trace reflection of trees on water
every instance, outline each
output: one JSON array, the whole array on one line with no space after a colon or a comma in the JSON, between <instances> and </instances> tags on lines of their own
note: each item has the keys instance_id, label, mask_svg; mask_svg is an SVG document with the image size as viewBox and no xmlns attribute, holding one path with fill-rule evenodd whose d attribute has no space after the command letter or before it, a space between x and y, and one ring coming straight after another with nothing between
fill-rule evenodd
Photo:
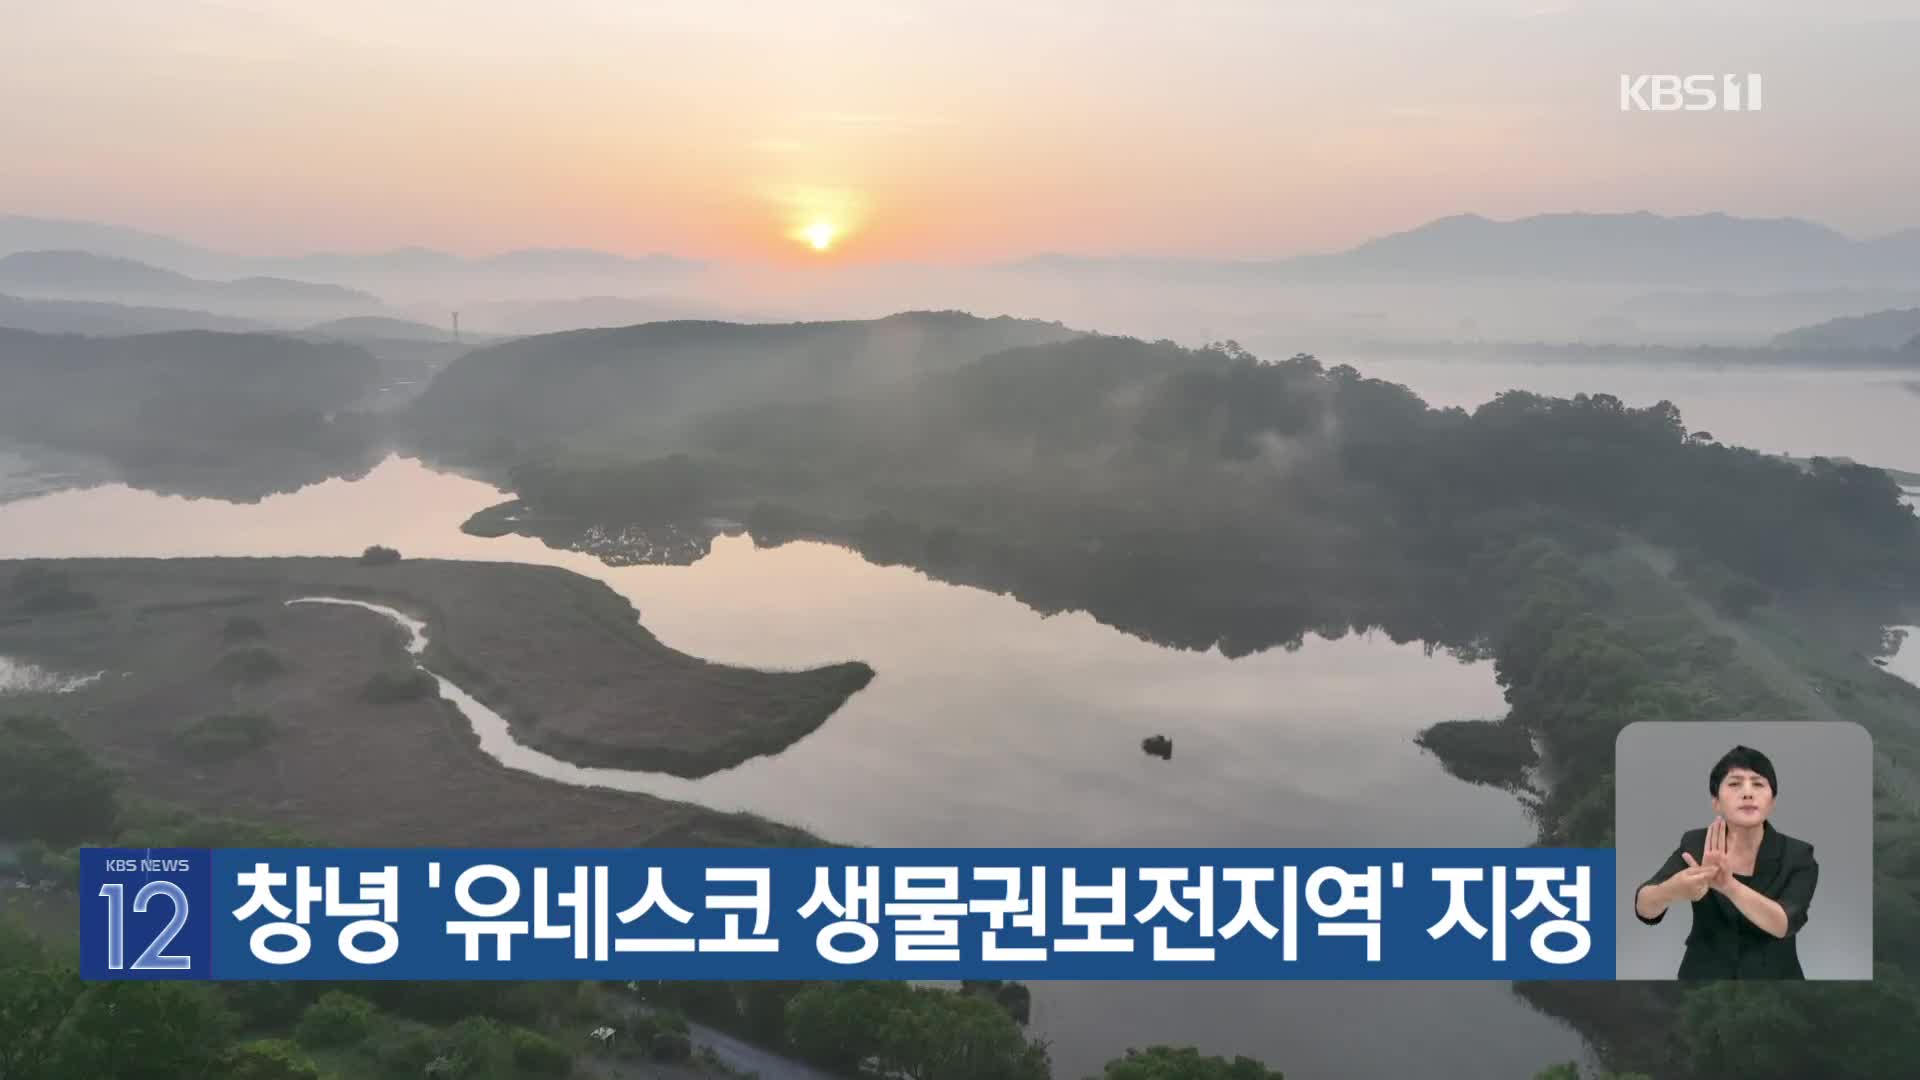
<instances>
[{"instance_id":1,"label":"reflection of trees on water","mask_svg":"<svg viewBox=\"0 0 1920 1080\"><path fill-rule=\"evenodd\" d=\"M213 499L233 503L256 503L270 496L294 493L304 488L335 479L352 481L364 478L385 454L376 452L352 461L277 458L272 455L246 455L216 464L192 463L142 463L126 466L120 477L129 486L163 495Z\"/></svg>"},{"instance_id":2,"label":"reflection of trees on water","mask_svg":"<svg viewBox=\"0 0 1920 1080\"><path fill-rule=\"evenodd\" d=\"M1063 552L953 539L909 556L895 545L877 546L864 536L845 537L844 545L879 565L905 565L946 583L971 586L1010 596L1044 615L1084 612L1103 624L1163 647L1197 651L1217 650L1233 659L1276 648L1292 651L1301 648L1308 633L1331 641L1353 634L1380 632L1396 643L1426 642L1430 650L1475 655L1473 619L1461 599L1412 582L1409 591L1383 586L1378 568L1315 566L1307 570L1285 559L1221 560L1133 555L1119 552Z\"/></svg>"},{"instance_id":3,"label":"reflection of trees on water","mask_svg":"<svg viewBox=\"0 0 1920 1080\"><path fill-rule=\"evenodd\" d=\"M477 514L467 530L488 536L510 532L536 537L557 548L591 554L609 565L689 565L710 553L714 538L746 532L762 548L809 540L837 546L879 566L905 566L938 581L1007 595L1045 616L1082 611L1105 625L1164 647L1242 657L1275 648L1297 650L1309 633L1333 641L1351 634L1380 632L1397 644L1425 641L1429 650L1471 660L1487 657L1476 631L1477 616L1463 591L1440 580L1371 566L1288 558L1282 553L1220 557L1201 550L1194 538L1168 533L1169 550L1133 550L1096 546L1023 546L951 527L926 527L889 516L849 524L810 521L761 507L745 525L716 520L646 523L585 522L543 515L516 501Z\"/></svg>"},{"instance_id":4,"label":"reflection of trees on water","mask_svg":"<svg viewBox=\"0 0 1920 1080\"><path fill-rule=\"evenodd\" d=\"M0 427L33 458L83 457L131 486L171 494L249 502L333 478L364 476L382 456L387 417L352 411L382 383L382 363L364 349L336 342L311 342L270 334L173 333L114 338L39 335L0 330Z\"/></svg>"},{"instance_id":5,"label":"reflection of trees on water","mask_svg":"<svg viewBox=\"0 0 1920 1080\"><path fill-rule=\"evenodd\" d=\"M29 448L20 449L19 491L0 486L0 502L10 494L19 497L117 482L156 494L220 500L235 503L256 503L269 496L290 493L333 479L360 480L386 456L386 449L356 438L328 446L302 446L207 441L195 446L141 444L122 440L86 455L84 467L73 467L73 454Z\"/></svg>"}]
</instances>

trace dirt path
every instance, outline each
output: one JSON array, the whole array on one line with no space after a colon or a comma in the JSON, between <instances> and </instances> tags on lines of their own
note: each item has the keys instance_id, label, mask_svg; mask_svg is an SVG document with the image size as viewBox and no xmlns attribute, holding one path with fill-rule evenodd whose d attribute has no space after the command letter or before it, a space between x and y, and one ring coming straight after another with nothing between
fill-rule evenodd
<instances>
[{"instance_id":1,"label":"dirt path","mask_svg":"<svg viewBox=\"0 0 1920 1080\"><path fill-rule=\"evenodd\" d=\"M689 1021L688 1030L694 1049L708 1051L719 1061L739 1075L756 1077L760 1080L837 1080L833 1075L702 1024ZM596 1065L599 1076L630 1078L705 1076L709 1074L695 1066L659 1066L602 1059ZM628 1019L652 1013L652 1009L642 1002L629 1000L623 1006L624 1014ZM626 1066L628 1071L618 1071L618 1066Z\"/></svg>"}]
</instances>

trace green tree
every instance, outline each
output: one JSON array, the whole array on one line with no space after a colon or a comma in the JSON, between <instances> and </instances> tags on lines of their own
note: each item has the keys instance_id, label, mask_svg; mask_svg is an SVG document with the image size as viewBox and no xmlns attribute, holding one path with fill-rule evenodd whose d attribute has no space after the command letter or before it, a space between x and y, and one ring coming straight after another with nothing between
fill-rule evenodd
<instances>
[{"instance_id":1,"label":"green tree","mask_svg":"<svg viewBox=\"0 0 1920 1080\"><path fill-rule=\"evenodd\" d=\"M1583 1076L1588 1080L1653 1080L1645 1074L1605 1071L1583 1074L1576 1063L1568 1062L1549 1067L1537 1073L1532 1080L1583 1080Z\"/></svg>"},{"instance_id":2,"label":"green tree","mask_svg":"<svg viewBox=\"0 0 1920 1080\"><path fill-rule=\"evenodd\" d=\"M1680 1029L1692 1070L1701 1075L1738 1075L1755 1080L1817 1076L1890 1076L1908 1074L1920 1052L1920 1031L1914 1024L1920 1005L1910 980L1897 970L1882 966L1872 982L1817 984L1716 983L1688 992Z\"/></svg>"},{"instance_id":3,"label":"green tree","mask_svg":"<svg viewBox=\"0 0 1920 1080\"><path fill-rule=\"evenodd\" d=\"M329 991L308 1007L302 1015L296 1028L296 1037L301 1045L316 1048L343 1046L358 1043L366 1037L376 1017L376 1010L372 1003L361 997L340 991Z\"/></svg>"},{"instance_id":4,"label":"green tree","mask_svg":"<svg viewBox=\"0 0 1920 1080\"><path fill-rule=\"evenodd\" d=\"M377 1063L382 1076L412 1080L423 1076L427 1067L440 1054L431 1029L415 1022L383 1017L363 1044L363 1051Z\"/></svg>"},{"instance_id":5,"label":"green tree","mask_svg":"<svg viewBox=\"0 0 1920 1080\"><path fill-rule=\"evenodd\" d=\"M1103 1080L1284 1080L1281 1072L1269 1069L1260 1061L1242 1056L1229 1060L1216 1056L1202 1056L1196 1048L1155 1045L1142 1050L1129 1049L1124 1057L1107 1062L1102 1074Z\"/></svg>"},{"instance_id":6,"label":"green tree","mask_svg":"<svg viewBox=\"0 0 1920 1080\"><path fill-rule=\"evenodd\" d=\"M40 615L89 609L97 606L97 597L74 588L68 572L37 565L30 565L16 572L10 587L13 604L18 610L29 615Z\"/></svg>"},{"instance_id":7,"label":"green tree","mask_svg":"<svg viewBox=\"0 0 1920 1080\"><path fill-rule=\"evenodd\" d=\"M458 1022L445 1032L440 1041L441 1060L448 1063L439 1075L460 1080L510 1080L517 1076L514 1045L509 1026L489 1017L471 1016Z\"/></svg>"},{"instance_id":8,"label":"green tree","mask_svg":"<svg viewBox=\"0 0 1920 1080\"><path fill-rule=\"evenodd\" d=\"M525 1028L513 1027L507 1031L516 1073L520 1077L563 1078L572 1074L573 1056L559 1043L549 1037Z\"/></svg>"},{"instance_id":9,"label":"green tree","mask_svg":"<svg viewBox=\"0 0 1920 1080\"><path fill-rule=\"evenodd\" d=\"M239 1044L229 1049L221 1058L219 1075L227 1080L321 1080L322 1074L312 1060L294 1043L280 1039L262 1039Z\"/></svg>"},{"instance_id":10,"label":"green tree","mask_svg":"<svg viewBox=\"0 0 1920 1080\"><path fill-rule=\"evenodd\" d=\"M1278 1070L1274 1070L1249 1057L1235 1057L1232 1062L1222 1057L1203 1057L1195 1047L1172 1047L1168 1045L1151 1045L1145 1049L1127 1049L1127 1056L1108 1061L1101 1075L1104 1080L1285 1080Z\"/></svg>"},{"instance_id":11,"label":"green tree","mask_svg":"<svg viewBox=\"0 0 1920 1080\"><path fill-rule=\"evenodd\" d=\"M228 1008L234 1012L246 1029L283 1029L295 1023L313 998L313 984L299 981L263 981L225 982L221 984Z\"/></svg>"},{"instance_id":12,"label":"green tree","mask_svg":"<svg viewBox=\"0 0 1920 1080\"><path fill-rule=\"evenodd\" d=\"M115 1080L176 1080L181 1077L218 1075L219 1058L232 1033L231 1020L218 1005L212 990L204 985L169 981L100 982L87 987L59 1038L59 1065L55 1075L109 1077Z\"/></svg>"},{"instance_id":13,"label":"green tree","mask_svg":"<svg viewBox=\"0 0 1920 1080\"><path fill-rule=\"evenodd\" d=\"M68 732L47 717L0 717L0 838L19 841L40 840L57 849L110 837L117 812L117 780Z\"/></svg>"},{"instance_id":14,"label":"green tree","mask_svg":"<svg viewBox=\"0 0 1920 1080\"><path fill-rule=\"evenodd\" d=\"M84 988L72 966L56 962L26 928L9 919L0 919L0 1079L49 1076L58 1050L57 1037L60 1026L75 1007Z\"/></svg>"},{"instance_id":15,"label":"green tree","mask_svg":"<svg viewBox=\"0 0 1920 1080\"><path fill-rule=\"evenodd\" d=\"M1046 1080L1051 1074L1045 1045L1029 1041L1006 1009L990 998L898 983L831 983L801 991L788 1006L788 1038L799 1054L825 1067L848 1073L867 1068L916 1080L971 1080L987 1076L1007 1080Z\"/></svg>"},{"instance_id":16,"label":"green tree","mask_svg":"<svg viewBox=\"0 0 1920 1080\"><path fill-rule=\"evenodd\" d=\"M766 1046L783 1046L786 1034L786 1008L791 999L805 988L805 983L790 981L756 981L738 984L740 1034L750 1040Z\"/></svg>"},{"instance_id":17,"label":"green tree","mask_svg":"<svg viewBox=\"0 0 1920 1080\"><path fill-rule=\"evenodd\" d=\"M1031 1011L1031 991L1025 984L1015 981L995 980L962 981L960 992L979 995L996 1002L1003 1008L1020 1024L1024 1026L1029 1022Z\"/></svg>"}]
</instances>

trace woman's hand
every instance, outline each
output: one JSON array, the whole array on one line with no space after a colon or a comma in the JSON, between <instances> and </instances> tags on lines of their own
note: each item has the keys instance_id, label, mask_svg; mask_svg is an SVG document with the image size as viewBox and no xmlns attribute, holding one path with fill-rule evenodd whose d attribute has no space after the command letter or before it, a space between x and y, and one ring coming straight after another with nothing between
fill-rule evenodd
<instances>
[{"instance_id":1,"label":"woman's hand","mask_svg":"<svg viewBox=\"0 0 1920 1080\"><path fill-rule=\"evenodd\" d=\"M1689 853L1681 852L1688 867L1677 872L1662 883L1662 888L1673 898L1684 898L1689 901L1698 901L1714 886L1713 881L1721 872L1719 867L1698 863Z\"/></svg>"},{"instance_id":2,"label":"woman's hand","mask_svg":"<svg viewBox=\"0 0 1920 1080\"><path fill-rule=\"evenodd\" d=\"M1734 881L1730 848L1728 824L1723 817L1717 817L1708 829L1703 850L1702 866L1713 870L1708 879L1709 887L1715 890L1724 892Z\"/></svg>"}]
</instances>

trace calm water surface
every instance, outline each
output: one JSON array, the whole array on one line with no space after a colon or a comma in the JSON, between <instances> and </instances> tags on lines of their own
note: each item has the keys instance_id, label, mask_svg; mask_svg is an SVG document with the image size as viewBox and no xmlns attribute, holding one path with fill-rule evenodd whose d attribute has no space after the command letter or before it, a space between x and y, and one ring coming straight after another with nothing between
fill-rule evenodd
<instances>
[{"instance_id":1,"label":"calm water surface","mask_svg":"<svg viewBox=\"0 0 1920 1080\"><path fill-rule=\"evenodd\" d=\"M1799 457L1819 455L1848 457L1875 466L1920 472L1920 379L1913 372L1732 368L1720 370L1624 365L1537 364L1500 360L1446 360L1368 356L1351 360L1364 374L1409 385L1433 406L1458 406L1470 410L1504 390L1519 389L1554 395L1606 392L1637 408L1670 399L1680 410L1689 430L1711 432L1720 442ZM1337 363L1340 358L1329 354L1323 360Z\"/></svg>"},{"instance_id":2,"label":"calm water surface","mask_svg":"<svg viewBox=\"0 0 1920 1080\"><path fill-rule=\"evenodd\" d=\"M477 539L457 531L465 517L503 497L489 486L393 458L360 481L332 481L250 506L158 496L116 485L40 496L56 468L25 477L0 504L0 555L340 555L382 542L415 557L471 558L553 564L600 579L631 599L664 642L698 656L771 668L863 659L879 674L818 732L781 754L699 781L567 765L496 739L490 749L509 764L562 781L652 792L800 824L836 841L886 845L1522 845L1532 832L1511 798L1450 780L1409 741L1435 719L1498 715L1504 707L1489 670L1377 639L1322 640L1241 660L1155 647L1071 613L1044 618L1009 598L935 582L909 569L876 567L839 548L809 543L762 551L745 538L724 539L692 567L614 567L525 538ZM1082 1077L1127 1047L1167 1041L1262 1057L1292 1076L1529 1077L1544 1064L1588 1057L1568 1029L1531 1013L1500 984L1040 984L1035 984L1035 1032L1053 1041L1057 1076ZM1636 406L1671 399L1693 429L1767 452L1840 456L1920 472L1920 401L1907 376L1871 371L1714 371L1370 358L1359 363L1365 373L1410 384L1433 404L1472 407L1511 387L1555 394L1607 391ZM1175 738L1173 760L1146 758L1137 742L1155 731ZM1920 683L1920 649L1902 648L1887 669Z\"/></svg>"},{"instance_id":3,"label":"calm water surface","mask_svg":"<svg viewBox=\"0 0 1920 1080\"><path fill-rule=\"evenodd\" d=\"M639 790L793 822L837 841L878 845L1523 845L1532 831L1511 797L1450 779L1410 739L1435 719L1495 716L1505 710L1490 669L1373 637L1321 641L1239 660L1154 646L1072 613L1044 618L1010 598L935 582L910 569L876 567L841 549L812 542L759 550L746 538L720 539L710 556L688 567L614 567L525 538L479 539L457 531L465 517L503 497L492 487L393 458L359 481L332 481L248 506L156 495L114 485L0 504L0 554L11 556L339 555L386 543L409 555L556 564L601 580L633 600L647 626L674 648L718 660L778 668L859 658L878 676L818 732L785 752L700 781L567 765L512 745L499 750L503 761L563 781ZM1299 1076L1526 1077L1551 1062L1587 1057L1570 1029L1533 1013L1500 984L1040 984L1035 989L1034 1032L1053 1041L1057 1076L1086 1076L1130 1045L1170 1042L1256 1056ZM1174 737L1172 761L1142 755L1139 739L1159 731Z\"/></svg>"}]
</instances>

